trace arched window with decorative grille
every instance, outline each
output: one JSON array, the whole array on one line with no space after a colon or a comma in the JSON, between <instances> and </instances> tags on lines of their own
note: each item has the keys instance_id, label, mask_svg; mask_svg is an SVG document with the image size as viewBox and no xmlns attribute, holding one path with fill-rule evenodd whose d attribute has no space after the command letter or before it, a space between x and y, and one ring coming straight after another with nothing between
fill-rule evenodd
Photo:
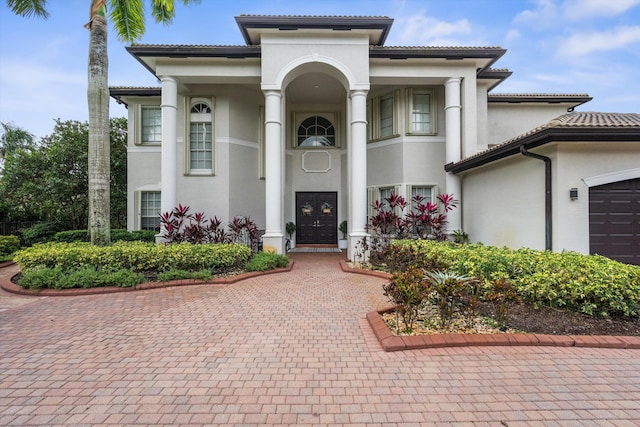
<instances>
[{"instance_id":1,"label":"arched window with decorative grille","mask_svg":"<svg viewBox=\"0 0 640 427\"><path fill-rule=\"evenodd\" d=\"M321 116L311 116L302 121L297 130L297 147L336 147L336 133L333 124L327 119Z\"/></svg>"}]
</instances>

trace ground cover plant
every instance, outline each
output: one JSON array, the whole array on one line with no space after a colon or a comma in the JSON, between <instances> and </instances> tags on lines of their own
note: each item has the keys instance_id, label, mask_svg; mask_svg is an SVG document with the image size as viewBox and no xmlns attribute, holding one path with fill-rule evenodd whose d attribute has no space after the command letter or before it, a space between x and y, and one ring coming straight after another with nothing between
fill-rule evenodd
<instances>
[{"instance_id":1,"label":"ground cover plant","mask_svg":"<svg viewBox=\"0 0 640 427\"><path fill-rule=\"evenodd\" d=\"M413 310L424 310L426 302L437 309L430 315L439 319L441 327L445 327L455 315L471 319L480 314L488 314L499 329L506 329L507 325L519 324L520 329L529 330L529 324L537 332L561 333L567 330L562 323L566 323L570 333L593 333L594 330L635 335L640 335L640 267L620 263L604 257L585 255L572 252L557 253L527 249L514 250L475 244L458 244L446 241L416 240L392 242L381 254L381 262L377 267L396 273L384 290L388 294L388 287L395 283L396 290L410 289L399 297L389 299L398 306L401 314L408 310L399 303L417 292L396 279L415 268L423 274L414 274L414 284L420 284L422 298ZM412 330L414 324L403 322L403 329Z\"/></svg>"}]
</instances>

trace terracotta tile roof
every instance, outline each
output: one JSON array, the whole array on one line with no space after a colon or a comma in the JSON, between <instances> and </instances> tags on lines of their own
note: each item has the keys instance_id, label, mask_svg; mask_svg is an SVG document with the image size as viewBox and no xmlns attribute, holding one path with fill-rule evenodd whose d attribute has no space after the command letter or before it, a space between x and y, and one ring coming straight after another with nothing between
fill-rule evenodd
<instances>
[{"instance_id":1,"label":"terracotta tile roof","mask_svg":"<svg viewBox=\"0 0 640 427\"><path fill-rule=\"evenodd\" d=\"M193 44L141 44L133 43L130 47L139 48L184 48L195 49L199 48L204 49L226 48L243 49L254 49L256 46L238 45L215 45Z\"/></svg>"},{"instance_id":2,"label":"terracotta tile roof","mask_svg":"<svg viewBox=\"0 0 640 427\"><path fill-rule=\"evenodd\" d=\"M391 19L387 16L377 16L355 15L272 15L250 14L241 14L238 16L245 17L268 18L347 18L351 19L355 18L370 19Z\"/></svg>"},{"instance_id":3,"label":"terracotta tile roof","mask_svg":"<svg viewBox=\"0 0 640 427\"><path fill-rule=\"evenodd\" d=\"M640 127L640 114L636 113L613 113L591 112L575 112L562 115L546 124L549 127Z\"/></svg>"},{"instance_id":4,"label":"terracotta tile roof","mask_svg":"<svg viewBox=\"0 0 640 427\"><path fill-rule=\"evenodd\" d=\"M485 51L504 50L499 46L372 46L372 49L379 50L407 50L430 51L471 51L475 50L480 51Z\"/></svg>"},{"instance_id":5,"label":"terracotta tile roof","mask_svg":"<svg viewBox=\"0 0 640 427\"><path fill-rule=\"evenodd\" d=\"M488 149L475 154L455 163L447 164L444 170L456 173L461 172L519 153L521 146L525 146L529 149L555 141L640 141L640 114L636 113L571 112L560 116L534 129L498 144L492 145Z\"/></svg>"}]
</instances>

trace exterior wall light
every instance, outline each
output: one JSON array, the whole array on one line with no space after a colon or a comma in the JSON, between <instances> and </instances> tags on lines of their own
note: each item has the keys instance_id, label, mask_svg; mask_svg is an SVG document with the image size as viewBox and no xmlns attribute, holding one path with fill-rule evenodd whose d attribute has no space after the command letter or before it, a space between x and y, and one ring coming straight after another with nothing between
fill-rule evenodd
<instances>
[{"instance_id":1,"label":"exterior wall light","mask_svg":"<svg viewBox=\"0 0 640 427\"><path fill-rule=\"evenodd\" d=\"M578 189L576 188L571 188L570 191L570 198L573 202L574 201L578 199Z\"/></svg>"}]
</instances>

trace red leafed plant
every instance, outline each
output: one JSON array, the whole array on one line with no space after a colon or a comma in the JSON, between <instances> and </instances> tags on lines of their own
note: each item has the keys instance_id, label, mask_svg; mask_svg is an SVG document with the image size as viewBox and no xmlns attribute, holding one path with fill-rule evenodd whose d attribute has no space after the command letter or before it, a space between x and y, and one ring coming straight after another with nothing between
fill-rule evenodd
<instances>
[{"instance_id":1,"label":"red leafed plant","mask_svg":"<svg viewBox=\"0 0 640 427\"><path fill-rule=\"evenodd\" d=\"M196 244L213 243L241 243L251 247L253 251L257 251L259 236L257 225L248 217L235 216L228 224L229 231L227 231L219 218L215 216L207 220L203 211L193 214L189 213L190 207L179 204L173 211L162 213L160 217L161 229L161 238L167 243L176 243L187 242Z\"/></svg>"}]
</instances>

